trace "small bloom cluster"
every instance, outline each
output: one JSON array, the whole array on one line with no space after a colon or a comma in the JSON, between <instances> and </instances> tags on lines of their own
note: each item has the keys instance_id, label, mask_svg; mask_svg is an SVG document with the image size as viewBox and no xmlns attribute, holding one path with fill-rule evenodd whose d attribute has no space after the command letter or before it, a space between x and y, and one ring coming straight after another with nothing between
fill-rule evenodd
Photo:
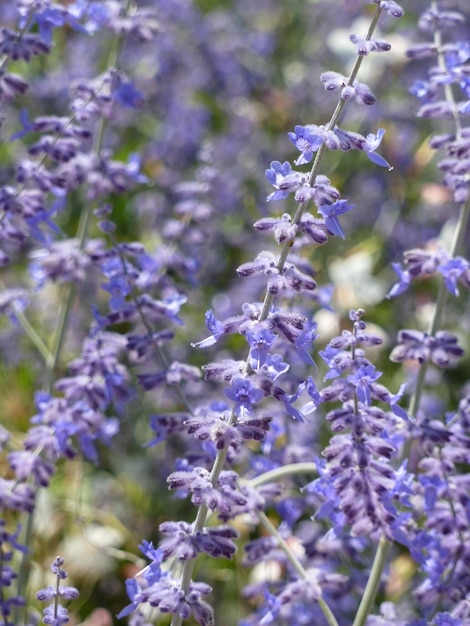
<instances>
[{"instance_id":1,"label":"small bloom cluster","mask_svg":"<svg viewBox=\"0 0 470 626\"><path fill-rule=\"evenodd\" d=\"M412 280L422 277L429 277L433 275L438 274L443 277L445 286L451 295L459 297L459 282L468 289L470 288L470 262L459 256L451 257L442 247L435 250L414 249L404 252L404 267L399 263L393 263L392 266L399 279L392 287L387 296L389 298L395 297L405 292L411 284Z\"/></svg>"},{"instance_id":2,"label":"small bloom cluster","mask_svg":"<svg viewBox=\"0 0 470 626\"><path fill-rule=\"evenodd\" d=\"M125 77L114 69L95 79L78 81L70 87L70 116L41 115L31 119L26 108L21 113L21 129L10 136L12 141L28 137L28 157L22 159L16 166L16 186L6 184L0 188L0 265L7 265L11 260L11 254L23 246L30 238L43 244L50 244L58 229L54 220L66 203L66 197L74 190L84 185L90 200L128 190L133 184L147 181L139 172L141 162L132 155L127 163L114 160L110 150L90 151L90 140L96 130L96 122L104 116L110 118L114 107L139 106L140 95ZM25 1L17 2L21 20L21 30L15 33L4 28L0 45L5 55L2 65L4 69L9 60L23 59L29 61L32 55L47 53L50 48L54 29L67 25L86 34L88 32L80 23L85 17L85 5L80 2L69 8L50 2ZM13 97L15 91L23 94L28 84L22 79L1 69L0 74L0 99ZM133 18L129 17L130 24L143 19L138 10ZM34 25L38 25L38 34L27 33ZM153 31L150 20L146 30Z\"/></svg>"},{"instance_id":3,"label":"small bloom cluster","mask_svg":"<svg viewBox=\"0 0 470 626\"><path fill-rule=\"evenodd\" d=\"M427 118L452 119L461 114L467 114L470 110L469 96L468 61L470 57L470 50L466 41L455 41L437 46L435 40L431 43L419 44L408 51L409 58L418 58L429 57L435 60L440 55L443 61L432 67L426 80L420 80L412 86L412 92L423 101L417 116ZM430 146L435 149L445 150L446 157L438 162L439 169L444 172L444 183L452 192L456 203L465 203L469 197L469 181L470 127L459 125L458 132L453 134L434 135L430 140ZM448 11L437 8L427 9L418 22L421 29L432 35L461 25L465 20L465 16L456 11ZM441 95L442 89L450 85L458 86L461 99L453 103Z\"/></svg>"},{"instance_id":4,"label":"small bloom cluster","mask_svg":"<svg viewBox=\"0 0 470 626\"><path fill-rule=\"evenodd\" d=\"M122 618L137 610L137 615L142 615L140 608L146 605L156 608L162 613L171 613L179 615L183 619L187 619L192 615L201 626L214 626L215 622L212 608L202 598L211 592L211 587L204 583L191 581L187 592L183 590L179 582L172 578L170 573L162 568L164 553L162 549L155 549L152 543L144 541L139 547L145 556L151 561L139 575L126 581L127 592L131 603L119 613L118 618Z\"/></svg>"},{"instance_id":5,"label":"small bloom cluster","mask_svg":"<svg viewBox=\"0 0 470 626\"><path fill-rule=\"evenodd\" d=\"M0 520L0 552L1 556L0 569L0 609L2 621L5 625L13 623L10 620L13 607L24 606L25 603L22 597L15 595L8 596L8 591L12 586L18 576L10 564L14 557L14 550L24 554L28 549L17 541L20 533L20 527L14 532L7 531L5 520Z\"/></svg>"},{"instance_id":6,"label":"small bloom cluster","mask_svg":"<svg viewBox=\"0 0 470 626\"><path fill-rule=\"evenodd\" d=\"M379 531L390 538L402 540L402 536L398 532L399 514L393 503L394 493L398 492L398 475L390 460L398 454L395 441L400 432L400 421L407 421L407 413L397 404L406 389L401 388L397 394L393 394L377 381L381 375L365 356L364 347L381 344L380 337L367 331L362 318L364 311L359 310L350 312L350 318L353 322L353 331L343 331L342 335L333 339L320 354L330 369L325 378L334 381L317 394L312 406L313 411L320 404L339 401L341 406L329 411L325 416L335 434L322 454L327 462L319 464L320 477L309 488L326 497L319 515L328 515L335 524L341 527L350 526L353 536L371 536ZM388 406L388 411L378 406L376 401Z\"/></svg>"},{"instance_id":7,"label":"small bloom cluster","mask_svg":"<svg viewBox=\"0 0 470 626\"><path fill-rule=\"evenodd\" d=\"M390 359L395 362L401 362L407 360L415 360L420 364L431 362L440 367L449 367L455 364L463 355L464 351L458 344L458 339L454 334L447 331L437 331L435 336L430 336L427 332L414 330L400 330L397 339L397 344L391 353Z\"/></svg>"},{"instance_id":8,"label":"small bloom cluster","mask_svg":"<svg viewBox=\"0 0 470 626\"><path fill-rule=\"evenodd\" d=\"M419 564L419 580L414 593L420 604L428 610L437 605L450 611L456 617L468 618L470 614L467 600L470 584L467 565L469 557L470 526L468 512L468 501L469 479L468 473L462 473L459 468L468 464L470 449L470 399L468 395L461 400L457 411L447 415L446 424L439 419L422 418L420 425L414 428L413 438L416 448L415 452L419 458L417 469L417 478L413 485L413 499L419 503L414 508L414 525L409 522L412 556Z\"/></svg>"},{"instance_id":9,"label":"small bloom cluster","mask_svg":"<svg viewBox=\"0 0 470 626\"><path fill-rule=\"evenodd\" d=\"M37 414L30 419L33 425L24 441L24 451L15 453L13 458L21 457L21 463L15 462L16 469L24 480L27 467L35 468L39 460L32 464L32 455L37 456L40 451L51 463L62 457L71 459L78 453L72 442L74 439L87 458L97 461L96 442L100 441L106 445L119 429L119 423L116 417L108 417L106 413L109 407L113 406L118 409L130 398L127 371L120 362L120 355L125 347L125 338L110 332L93 332L84 344L82 355L71 364L70 376L59 379L55 384L56 388L64 397L54 396L45 392L37 392L36 397ZM37 484L46 485L44 473L37 473L36 469L33 473ZM50 475L51 471L46 471L47 463L43 471Z\"/></svg>"},{"instance_id":10,"label":"small bloom cluster","mask_svg":"<svg viewBox=\"0 0 470 626\"><path fill-rule=\"evenodd\" d=\"M390 169L390 164L381 156L375 152L382 142L385 130L381 128L375 135L371 133L365 137L356 132L343 130L336 126L332 129L311 124L306 126L297 125L293 132L289 133L289 137L301 154L295 162L297 166L311 161L315 152L323 145L332 150L340 150L344 151L357 150L363 151L373 163ZM364 104L374 104L375 100L365 85L352 86L357 99ZM329 73L326 78L325 87L330 89Z\"/></svg>"},{"instance_id":11,"label":"small bloom cluster","mask_svg":"<svg viewBox=\"0 0 470 626\"><path fill-rule=\"evenodd\" d=\"M63 557L56 557L51 566L51 571L55 574L57 581L55 586L49 586L37 592L36 597L40 602L49 602L53 600L55 601L43 610L43 623L52 626L62 626L70 621L68 610L59 603L61 601L74 599L78 598L79 594L78 590L74 587L61 585L61 581L68 577L67 572L63 569L64 561Z\"/></svg>"},{"instance_id":12,"label":"small bloom cluster","mask_svg":"<svg viewBox=\"0 0 470 626\"><path fill-rule=\"evenodd\" d=\"M25 253L29 254L29 271L36 289L15 287L2 290L0 312L28 331L45 361L43 390L36 393L36 413L31 420L32 425L21 442L10 439L6 456L7 473L0 481L0 499L5 519L18 514L31 515L35 509L37 490L49 485L59 459L71 459L81 451L87 459L97 462L97 443L108 444L119 429L119 421L108 412L120 411L131 396L128 370L120 361L127 346L126 338L95 324L88 335L77 328L76 337L83 347L80 356L71 362L68 374L54 377L61 360L62 341L67 331L68 315L73 309L73 287L88 281L93 290L92 272L103 246L103 241L89 238L87 230L93 200L128 191L132 185L148 180L140 174L140 158L130 155L127 162L115 160L113 150L102 147L104 119L110 124L122 108L141 106L140 94L124 73L109 67L103 75L69 85L69 114L53 114L54 106L47 107L47 114L29 115L28 108L38 103L32 102L19 113L20 128L10 136L12 149L23 141L25 150L18 150L19 160L10 167L15 182L0 186L0 265L5 266L17 259L27 262ZM26 91L28 82L8 70L12 62L33 61L33 57L50 53L56 29L71 28L81 35L89 36L94 8L99 13L97 3L77 1L66 6L47 0L18 0L15 4L19 19L18 28L2 28L0 35L0 100L12 100ZM133 34L145 42L156 32L156 25L150 18L154 11L137 9L129 13L111 0L100 3L100 10L108 13L107 25L117 33ZM44 322L45 298L35 298L38 289L51 284L69 283L59 297L60 307L57 318L47 320L54 332L52 340L44 341L24 313L28 305L39 319ZM64 233L71 225L61 222L61 214L69 202L74 203L79 187L88 199L75 238ZM56 603L44 610L44 623L59 625L69 621L66 610ZM69 588L57 588L57 593L51 588L40 592L41 599L50 600L59 596L71 597ZM4 600L4 622L9 624L9 604L19 604L20 599ZM58 558L52 568L59 578L66 577ZM6 532L14 546L17 535ZM32 80L31 93L38 87ZM6 432L1 445L9 438ZM18 273L10 275L16 282Z\"/></svg>"}]
</instances>

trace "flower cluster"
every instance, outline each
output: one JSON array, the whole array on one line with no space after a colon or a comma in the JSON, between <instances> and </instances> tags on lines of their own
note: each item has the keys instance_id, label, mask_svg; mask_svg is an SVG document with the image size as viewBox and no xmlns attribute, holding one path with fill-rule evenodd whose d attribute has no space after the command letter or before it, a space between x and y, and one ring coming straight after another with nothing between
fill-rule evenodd
<instances>
[{"instance_id":1,"label":"flower cluster","mask_svg":"<svg viewBox=\"0 0 470 626\"><path fill-rule=\"evenodd\" d=\"M51 570L56 575L56 586L49 586L37 592L36 597L40 602L49 602L53 600L55 601L43 610L43 623L55 626L62 626L70 621L67 609L58 602L65 600L78 599L79 593L75 587L61 585L61 581L67 578L68 574L63 568L64 560L61 556L56 558L51 565Z\"/></svg>"}]
</instances>

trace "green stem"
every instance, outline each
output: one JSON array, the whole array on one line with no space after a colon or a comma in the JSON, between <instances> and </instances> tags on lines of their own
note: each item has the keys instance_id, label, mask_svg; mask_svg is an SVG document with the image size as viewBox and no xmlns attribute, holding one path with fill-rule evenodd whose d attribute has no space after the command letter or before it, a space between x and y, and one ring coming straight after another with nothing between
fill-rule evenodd
<instances>
[{"instance_id":1,"label":"green stem","mask_svg":"<svg viewBox=\"0 0 470 626\"><path fill-rule=\"evenodd\" d=\"M300 578L310 581L308 573L282 536L266 515L264 512L259 512L258 517L261 523L269 533L272 536L276 539L280 547L283 551ZM318 600L319 606L330 626L338 626L338 623L328 605L321 596Z\"/></svg>"},{"instance_id":2,"label":"green stem","mask_svg":"<svg viewBox=\"0 0 470 626\"><path fill-rule=\"evenodd\" d=\"M391 546L385 536L382 536L379 541L373 564L371 570L364 593L357 611L353 626L364 626L366 620L375 601L375 599L381 580L383 570L387 561L388 554Z\"/></svg>"},{"instance_id":3,"label":"green stem","mask_svg":"<svg viewBox=\"0 0 470 626\"><path fill-rule=\"evenodd\" d=\"M318 470L316 464L312 462L303 462L299 463L295 463L284 466L265 472L262 474L246 481L251 487L256 488L262 485L280 480L287 477L303 474L317 474Z\"/></svg>"},{"instance_id":4,"label":"green stem","mask_svg":"<svg viewBox=\"0 0 470 626\"><path fill-rule=\"evenodd\" d=\"M14 315L33 345L34 345L47 364L52 355L47 346L44 342L39 334L23 312L19 308L15 308ZM0 288L5 289L8 287L0 280Z\"/></svg>"},{"instance_id":5,"label":"green stem","mask_svg":"<svg viewBox=\"0 0 470 626\"><path fill-rule=\"evenodd\" d=\"M228 453L228 449L223 449L216 457L210 476L211 485L215 485L225 464L226 458ZM184 562L180 585L185 594L188 592L190 583L196 560L197 559L190 559ZM198 509L193 529L193 534L203 529L208 514L208 507L203 503ZM179 614L174 613L171 622L171 626L181 626L183 619ZM230 422L230 423L234 423L236 419L233 413Z\"/></svg>"}]
</instances>

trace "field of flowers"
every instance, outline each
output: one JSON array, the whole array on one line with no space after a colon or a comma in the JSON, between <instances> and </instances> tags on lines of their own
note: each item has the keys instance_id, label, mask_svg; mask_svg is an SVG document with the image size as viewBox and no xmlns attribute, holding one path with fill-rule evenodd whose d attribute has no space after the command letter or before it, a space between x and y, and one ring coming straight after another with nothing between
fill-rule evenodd
<instances>
[{"instance_id":1,"label":"field of flowers","mask_svg":"<svg viewBox=\"0 0 470 626\"><path fill-rule=\"evenodd\" d=\"M0 13L0 625L135 626L470 626L470 197L470 5L464 0L178 0L3 0Z\"/></svg>"}]
</instances>

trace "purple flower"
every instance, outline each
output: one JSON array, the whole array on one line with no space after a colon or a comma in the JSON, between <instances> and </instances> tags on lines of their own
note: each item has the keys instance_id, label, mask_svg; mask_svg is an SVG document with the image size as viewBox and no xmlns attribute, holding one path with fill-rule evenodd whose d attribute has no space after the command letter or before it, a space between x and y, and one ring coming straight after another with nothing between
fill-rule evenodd
<instances>
[{"instance_id":1,"label":"purple flower","mask_svg":"<svg viewBox=\"0 0 470 626\"><path fill-rule=\"evenodd\" d=\"M272 395L277 400L282 404L285 410L294 420L302 422L306 419L302 412L292 405L298 398L301 394L303 390L303 385L301 384L297 389L296 393L289 395L282 389L278 387L274 387Z\"/></svg>"},{"instance_id":2,"label":"purple flower","mask_svg":"<svg viewBox=\"0 0 470 626\"><path fill-rule=\"evenodd\" d=\"M8 101L13 100L15 96L24 94L27 90L29 85L23 78L16 74L0 70L0 102L4 100Z\"/></svg>"},{"instance_id":3,"label":"purple flower","mask_svg":"<svg viewBox=\"0 0 470 626\"><path fill-rule=\"evenodd\" d=\"M422 100L425 104L434 100L435 100L438 93L438 86L434 83L426 80L418 79L413 82L409 89L410 93Z\"/></svg>"},{"instance_id":4,"label":"purple flower","mask_svg":"<svg viewBox=\"0 0 470 626\"><path fill-rule=\"evenodd\" d=\"M237 485L238 475L233 471L222 471L215 487L210 480L210 474L207 469L200 467L196 467L189 471L177 471L172 473L167 479L169 485L169 489L178 489L189 490L192 494L191 499L192 503L198 506L204 503L208 508L219 513L220 519L229 519L234 508L246 504L246 499L240 492Z\"/></svg>"},{"instance_id":5,"label":"purple flower","mask_svg":"<svg viewBox=\"0 0 470 626\"><path fill-rule=\"evenodd\" d=\"M416 360L420 363L430 361L440 367L451 367L464 353L463 349L459 346L457 337L451 333L446 331L438 331L435 336L431 336L426 332L414 330L402 330L398 333L397 342L398 345L392 350L390 357L391 361L400 362L407 359Z\"/></svg>"},{"instance_id":6,"label":"purple flower","mask_svg":"<svg viewBox=\"0 0 470 626\"><path fill-rule=\"evenodd\" d=\"M27 134L34 130L34 124L31 123L27 109L22 108L20 114L20 120L22 129L10 136L10 141L14 141L14 140L23 138Z\"/></svg>"},{"instance_id":7,"label":"purple flower","mask_svg":"<svg viewBox=\"0 0 470 626\"><path fill-rule=\"evenodd\" d=\"M308 378L305 382L305 387L309 396L312 399L302 407L302 412L305 416L315 411L322 402L322 398L312 378L308 376Z\"/></svg>"},{"instance_id":8,"label":"purple flower","mask_svg":"<svg viewBox=\"0 0 470 626\"><path fill-rule=\"evenodd\" d=\"M391 50L391 45L386 41L372 38L366 39L362 37L355 34L350 34L350 41L356 45L357 53L360 56L365 56L372 52L382 52Z\"/></svg>"},{"instance_id":9,"label":"purple flower","mask_svg":"<svg viewBox=\"0 0 470 626\"><path fill-rule=\"evenodd\" d=\"M398 282L394 284L387 294L386 298L392 298L397 296L401 294L407 290L410 285L411 281L411 277L410 272L406 269L404 269L400 263L392 263L392 266L395 272L398 276L399 280Z\"/></svg>"},{"instance_id":10,"label":"purple flower","mask_svg":"<svg viewBox=\"0 0 470 626\"><path fill-rule=\"evenodd\" d=\"M235 378L237 379L232 380L230 387L224 390L226 396L230 399L235 402L234 412L238 416L244 417L246 413L250 413L253 405L261 399L264 395L262 390L252 384L249 379Z\"/></svg>"},{"instance_id":11,"label":"purple flower","mask_svg":"<svg viewBox=\"0 0 470 626\"><path fill-rule=\"evenodd\" d=\"M212 310L208 310L205 315L206 325L208 329L212 334L207 338L199 342L194 343L190 344L194 347L204 348L209 347L215 344L220 337L226 332L224 324L215 318Z\"/></svg>"},{"instance_id":12,"label":"purple flower","mask_svg":"<svg viewBox=\"0 0 470 626\"><path fill-rule=\"evenodd\" d=\"M325 219L325 224L328 230L344 239L346 238L338 220L338 216L343 214L353 209L355 205L348 204L348 200L338 200L331 204L323 205L318 208L318 210Z\"/></svg>"},{"instance_id":13,"label":"purple flower","mask_svg":"<svg viewBox=\"0 0 470 626\"><path fill-rule=\"evenodd\" d=\"M313 157L313 153L317 151L324 141L325 132L323 128L313 124L305 126L296 125L294 131L287 133L290 139L301 153L295 162L296 166L307 163L311 161Z\"/></svg>"},{"instance_id":14,"label":"purple flower","mask_svg":"<svg viewBox=\"0 0 470 626\"><path fill-rule=\"evenodd\" d=\"M315 365L315 363L308 351L314 341L317 337L317 325L315 322L308 320L304 325L302 331L298 334L294 340L294 345L296 350L303 362L311 365Z\"/></svg>"},{"instance_id":15,"label":"purple flower","mask_svg":"<svg viewBox=\"0 0 470 626\"><path fill-rule=\"evenodd\" d=\"M274 333L265 328L261 328L256 330L248 332L246 336L250 347L250 364L254 370L258 370L265 364L268 352L277 337Z\"/></svg>"},{"instance_id":16,"label":"purple flower","mask_svg":"<svg viewBox=\"0 0 470 626\"><path fill-rule=\"evenodd\" d=\"M373 0L373 2L377 4L383 10L388 13L393 17L398 18L402 17L404 15L404 11L402 7L394 0Z\"/></svg>"},{"instance_id":17,"label":"purple flower","mask_svg":"<svg viewBox=\"0 0 470 626\"><path fill-rule=\"evenodd\" d=\"M61 626L69 622L69 617L67 609L59 604L60 600L64 599L68 600L77 598L79 594L78 590L73 587L60 585L58 582L67 578L67 573L63 568L64 560L61 556L56 558L51 565L51 569L58 580L54 586L51 585L44 589L39 590L35 597L42 602L47 602L54 600L53 604L47 607L43 611L43 623L55 626Z\"/></svg>"},{"instance_id":18,"label":"purple flower","mask_svg":"<svg viewBox=\"0 0 470 626\"><path fill-rule=\"evenodd\" d=\"M33 12L32 16L34 20L38 25L39 33L44 42L49 46L52 42L52 35L53 29L67 25L76 30L82 33L88 34L86 29L81 25L73 13L70 12L65 8L59 5L53 5L49 7L47 5L41 10ZM27 13L27 9L22 9L19 13L26 18Z\"/></svg>"},{"instance_id":19,"label":"purple flower","mask_svg":"<svg viewBox=\"0 0 470 626\"><path fill-rule=\"evenodd\" d=\"M390 165L382 156L378 155L375 151L380 145L383 137L385 133L385 129L379 129L375 135L371 133L367 135L366 139L366 143L364 149L369 159L374 163L379 166L386 167L390 170L393 168Z\"/></svg>"},{"instance_id":20,"label":"purple flower","mask_svg":"<svg viewBox=\"0 0 470 626\"><path fill-rule=\"evenodd\" d=\"M15 473L17 480L24 482L31 478L37 486L47 487L50 483L50 479L56 469L52 464L38 456L35 452L23 451L15 451L8 454L8 459L10 466Z\"/></svg>"},{"instance_id":21,"label":"purple flower","mask_svg":"<svg viewBox=\"0 0 470 626\"><path fill-rule=\"evenodd\" d=\"M164 522L158 527L161 533L168 536L161 543L159 548L162 552L165 559L172 555L176 557L179 561L183 561L194 558L200 553L204 553L208 554L214 558L232 558L236 551L236 547L232 540L238 537L238 532L234 529L228 526L221 526L214 528L204 528L199 531L193 532L191 525L185 522Z\"/></svg>"},{"instance_id":22,"label":"purple flower","mask_svg":"<svg viewBox=\"0 0 470 626\"><path fill-rule=\"evenodd\" d=\"M371 363L358 368L353 374L349 375L347 379L355 388L358 400L368 406L371 404L371 386L383 373L376 371L374 366Z\"/></svg>"},{"instance_id":23,"label":"purple flower","mask_svg":"<svg viewBox=\"0 0 470 626\"><path fill-rule=\"evenodd\" d=\"M294 240L298 229L296 225L292 224L291 218L288 214L284 214L281 218L263 218L257 221L254 225L256 229L265 231L269 229L273 231L276 242L280 244L285 242ZM309 189L313 194L313 189L309 187L304 187L300 189ZM299 201L298 195L299 189L296 193L296 200Z\"/></svg>"},{"instance_id":24,"label":"purple flower","mask_svg":"<svg viewBox=\"0 0 470 626\"><path fill-rule=\"evenodd\" d=\"M266 170L265 174L267 179L277 190L269 195L266 199L269 201L285 199L290 193L294 193L308 181L308 177L303 173L292 170L290 163L286 161L282 165L278 160L271 163L270 168Z\"/></svg>"},{"instance_id":25,"label":"purple flower","mask_svg":"<svg viewBox=\"0 0 470 626\"><path fill-rule=\"evenodd\" d=\"M382 157L375 152L375 151L380 145L385 132L385 129L379 129L376 134L370 133L365 137L355 132L343 130L336 126L334 132L339 140L339 148L346 151L353 149L364 151L372 162L380 166L392 169L389 163Z\"/></svg>"},{"instance_id":26,"label":"purple flower","mask_svg":"<svg viewBox=\"0 0 470 626\"><path fill-rule=\"evenodd\" d=\"M459 296L459 291L457 281L462 276L469 270L470 265L468 261L460 257L456 257L443 263L438 266L437 271L443 276L446 287L451 294L457 297Z\"/></svg>"},{"instance_id":27,"label":"purple flower","mask_svg":"<svg viewBox=\"0 0 470 626\"><path fill-rule=\"evenodd\" d=\"M29 62L34 55L46 54L50 52L51 46L42 40L39 35L35 34L24 33L20 34L5 27L1 29L0 50L0 54L5 55L14 61L23 60Z\"/></svg>"},{"instance_id":28,"label":"purple flower","mask_svg":"<svg viewBox=\"0 0 470 626\"><path fill-rule=\"evenodd\" d=\"M267 354L265 363L262 367L262 373L266 375L270 379L274 381L280 376L289 370L290 366L287 362L284 361L282 355L278 354Z\"/></svg>"},{"instance_id":29,"label":"purple flower","mask_svg":"<svg viewBox=\"0 0 470 626\"><path fill-rule=\"evenodd\" d=\"M112 90L112 96L119 104L125 108L137 109L142 107L144 101L144 97L142 93L136 89L132 81L126 81L116 76L116 80Z\"/></svg>"}]
</instances>

